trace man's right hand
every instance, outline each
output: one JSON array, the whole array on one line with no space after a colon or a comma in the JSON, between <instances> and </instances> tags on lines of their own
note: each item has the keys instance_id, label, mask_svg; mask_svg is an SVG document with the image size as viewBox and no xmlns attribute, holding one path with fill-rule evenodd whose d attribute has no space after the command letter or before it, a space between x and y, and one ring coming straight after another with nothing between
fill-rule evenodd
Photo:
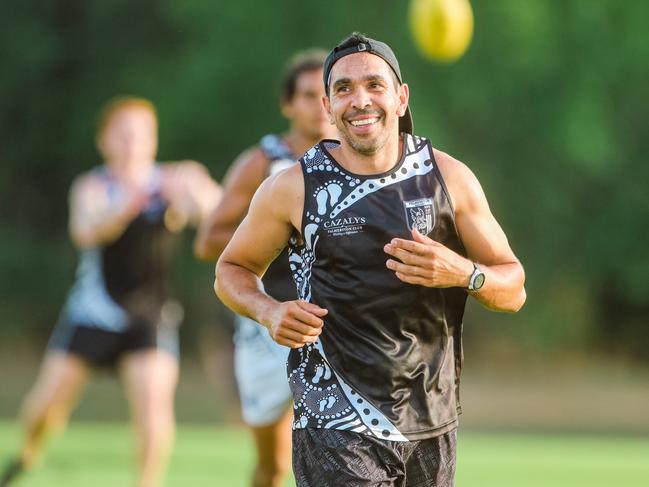
<instances>
[{"instance_id":1,"label":"man's right hand","mask_svg":"<svg viewBox=\"0 0 649 487\"><path fill-rule=\"evenodd\" d=\"M321 333L324 322L322 319L329 311L316 305L302 300L297 300L280 303L271 311L267 320L262 323L267 327L272 339L277 343L292 348L299 348L308 343L314 343Z\"/></svg>"}]
</instances>

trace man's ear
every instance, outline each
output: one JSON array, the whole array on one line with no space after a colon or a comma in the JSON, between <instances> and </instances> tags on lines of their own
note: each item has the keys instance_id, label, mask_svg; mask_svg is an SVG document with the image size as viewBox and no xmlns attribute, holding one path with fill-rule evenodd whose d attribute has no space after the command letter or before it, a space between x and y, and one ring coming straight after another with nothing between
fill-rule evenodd
<instances>
[{"instance_id":1,"label":"man's ear","mask_svg":"<svg viewBox=\"0 0 649 487\"><path fill-rule=\"evenodd\" d=\"M280 104L280 110L282 114L286 119L291 120L292 120L293 115L292 108L292 103L288 101L282 101Z\"/></svg>"},{"instance_id":2,"label":"man's ear","mask_svg":"<svg viewBox=\"0 0 649 487\"><path fill-rule=\"evenodd\" d=\"M331 111L331 106L330 101L328 96L323 96L322 98L322 102L325 110L327 114L330 124L334 125L335 123L335 119L332 114Z\"/></svg>"},{"instance_id":3,"label":"man's ear","mask_svg":"<svg viewBox=\"0 0 649 487\"><path fill-rule=\"evenodd\" d=\"M408 106L409 100L409 89L407 84L403 83L399 87L398 91L399 103L397 111L397 115L400 117L404 115Z\"/></svg>"}]
</instances>

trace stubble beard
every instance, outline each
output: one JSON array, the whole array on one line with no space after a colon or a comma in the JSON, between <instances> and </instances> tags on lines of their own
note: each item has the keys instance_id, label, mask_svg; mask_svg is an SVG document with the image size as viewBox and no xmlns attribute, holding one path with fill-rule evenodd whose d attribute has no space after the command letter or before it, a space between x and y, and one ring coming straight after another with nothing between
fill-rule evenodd
<instances>
[{"instance_id":1,"label":"stubble beard","mask_svg":"<svg viewBox=\"0 0 649 487\"><path fill-rule=\"evenodd\" d=\"M387 137L380 136L370 140L360 140L352 136L346 132L342 132L343 137L350 147L356 152L364 156L372 156L378 152L386 145Z\"/></svg>"},{"instance_id":2,"label":"stubble beard","mask_svg":"<svg viewBox=\"0 0 649 487\"><path fill-rule=\"evenodd\" d=\"M364 156L372 156L379 152L386 144L389 138L387 128L385 124L385 113L381 111L380 115L381 119L377 123L381 124L381 132L374 137L367 139L356 137L349 131L344 121L341 121L336 124L339 132L350 147L356 152Z\"/></svg>"}]
</instances>

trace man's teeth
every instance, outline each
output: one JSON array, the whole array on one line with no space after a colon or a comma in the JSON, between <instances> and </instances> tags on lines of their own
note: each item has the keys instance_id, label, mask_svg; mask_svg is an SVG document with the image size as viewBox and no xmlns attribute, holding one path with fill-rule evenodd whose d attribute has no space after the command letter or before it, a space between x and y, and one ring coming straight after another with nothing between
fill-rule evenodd
<instances>
[{"instance_id":1,"label":"man's teeth","mask_svg":"<svg viewBox=\"0 0 649 487\"><path fill-rule=\"evenodd\" d=\"M367 125L378 122L378 117L376 118L372 118L360 120L354 120L350 122L353 126L362 126Z\"/></svg>"}]
</instances>

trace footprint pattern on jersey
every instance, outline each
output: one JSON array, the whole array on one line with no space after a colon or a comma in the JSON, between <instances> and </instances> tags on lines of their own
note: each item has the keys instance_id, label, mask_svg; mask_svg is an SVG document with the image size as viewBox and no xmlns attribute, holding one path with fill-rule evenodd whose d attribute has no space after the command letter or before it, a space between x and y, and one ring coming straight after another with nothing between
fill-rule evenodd
<instances>
[{"instance_id":1,"label":"footprint pattern on jersey","mask_svg":"<svg viewBox=\"0 0 649 487\"><path fill-rule=\"evenodd\" d=\"M332 428L372 435L384 439L395 441L408 441L387 418L333 371L326 359L320 341L293 351L289 357L289 383L294 399L294 429L310 427L315 428Z\"/></svg>"},{"instance_id":2,"label":"footprint pattern on jersey","mask_svg":"<svg viewBox=\"0 0 649 487\"><path fill-rule=\"evenodd\" d=\"M289 246L289 263L301 299L311 302L310 277L316 254L320 225L326 218L332 218L369 194L414 176L430 172L433 168L432 156L426 139L407 135L404 149L405 155L401 167L388 176L360 179L346 172L330 160L320 144L315 146L307 152L302 160L307 175L315 172L328 173L310 194L305 195L305 215L302 244L298 245L296 239L292 239ZM362 396L331 368L320 340L313 344L308 344L297 350L292 350L288 361L289 383L294 397L294 428L330 428L358 432L393 441L408 441L384 415ZM322 142L327 151L336 142Z\"/></svg>"},{"instance_id":3,"label":"footprint pattern on jersey","mask_svg":"<svg viewBox=\"0 0 649 487\"><path fill-rule=\"evenodd\" d=\"M299 349L299 359L295 367L289 373L289 382L294 398L294 428L316 427L322 428L333 421L338 421L342 429L351 429L355 431L368 433L369 429L363 425L358 415L344 394L330 367L314 346L309 344ZM289 358L289 368L291 363Z\"/></svg>"},{"instance_id":4,"label":"footprint pattern on jersey","mask_svg":"<svg viewBox=\"0 0 649 487\"><path fill-rule=\"evenodd\" d=\"M340 183L336 181L329 181L324 185L316 188L314 195L317 205L317 213L321 216L326 214L330 208L332 208L338 201L343 189Z\"/></svg>"}]
</instances>

